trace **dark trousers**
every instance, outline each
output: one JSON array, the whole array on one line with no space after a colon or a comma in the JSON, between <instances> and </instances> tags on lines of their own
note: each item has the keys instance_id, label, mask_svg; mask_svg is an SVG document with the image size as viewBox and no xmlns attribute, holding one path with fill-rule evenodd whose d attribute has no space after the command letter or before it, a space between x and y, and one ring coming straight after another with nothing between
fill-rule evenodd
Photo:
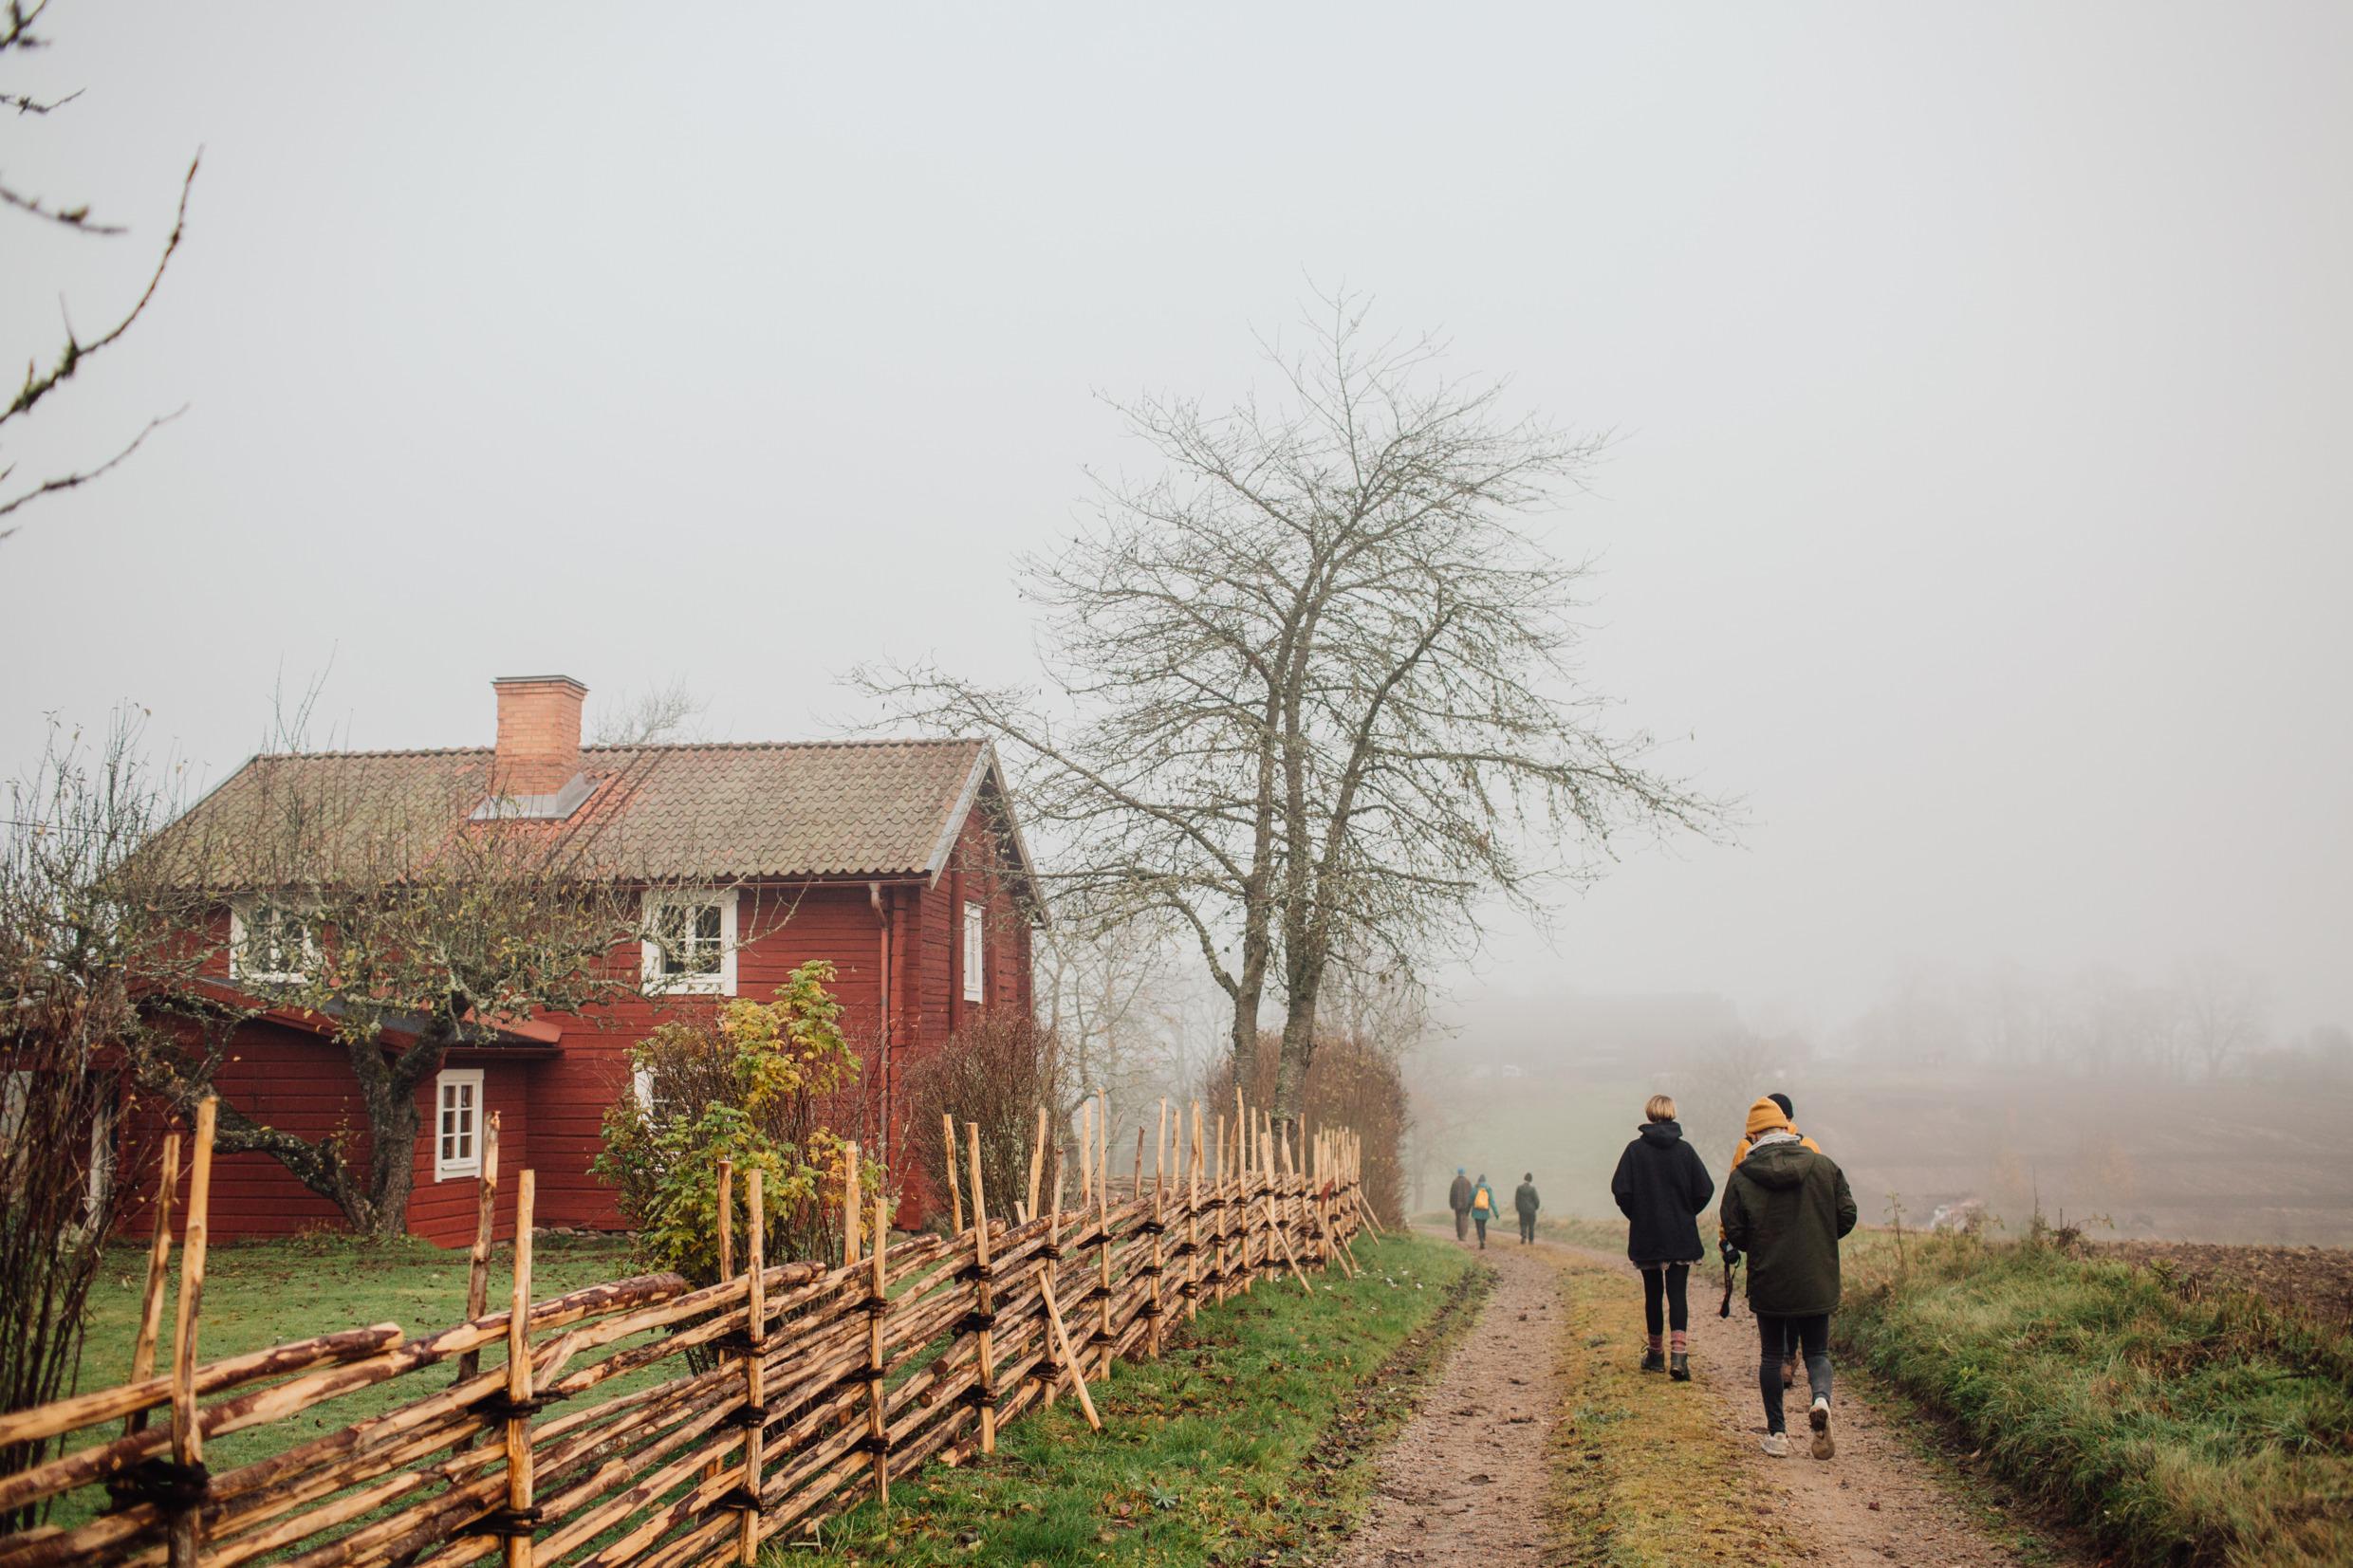
<instances>
[{"instance_id":1,"label":"dark trousers","mask_svg":"<svg viewBox=\"0 0 2353 1568\"><path fill-rule=\"evenodd\" d=\"M1524 1243L1532 1243L1535 1238L1535 1215L1531 1212L1524 1212L1519 1215L1520 1232Z\"/></svg>"},{"instance_id":2,"label":"dark trousers","mask_svg":"<svg viewBox=\"0 0 2353 1568\"><path fill-rule=\"evenodd\" d=\"M1832 1370L1827 1349L1828 1313L1798 1317L1779 1317L1757 1314L1760 1340L1759 1383L1769 1432L1786 1431L1783 1398L1782 1364L1787 1341L1801 1345L1813 1395L1826 1400L1831 1393Z\"/></svg>"},{"instance_id":3,"label":"dark trousers","mask_svg":"<svg viewBox=\"0 0 2353 1568\"><path fill-rule=\"evenodd\" d=\"M1454 1210L1454 1217L1457 1241L1466 1240L1468 1232L1469 1210Z\"/></svg>"},{"instance_id":4,"label":"dark trousers","mask_svg":"<svg viewBox=\"0 0 2353 1568\"><path fill-rule=\"evenodd\" d=\"M1490 1217L1487 1213L1473 1210L1472 1218L1476 1228L1478 1245L1481 1249L1485 1249L1487 1227Z\"/></svg>"},{"instance_id":5,"label":"dark trousers","mask_svg":"<svg viewBox=\"0 0 2353 1568\"><path fill-rule=\"evenodd\" d=\"M1651 1337L1659 1337L1670 1325L1677 1334L1684 1332L1689 1328L1688 1283L1690 1264L1682 1263L1642 1266L1646 1330Z\"/></svg>"}]
</instances>

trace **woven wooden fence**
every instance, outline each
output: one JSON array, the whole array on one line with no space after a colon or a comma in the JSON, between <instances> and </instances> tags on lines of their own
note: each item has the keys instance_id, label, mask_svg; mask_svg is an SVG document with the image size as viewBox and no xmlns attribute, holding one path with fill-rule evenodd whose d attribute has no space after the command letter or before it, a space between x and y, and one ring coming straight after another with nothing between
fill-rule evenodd
<instances>
[{"instance_id":1,"label":"woven wooden fence","mask_svg":"<svg viewBox=\"0 0 2353 1568\"><path fill-rule=\"evenodd\" d=\"M952 1234L891 1240L882 1203L845 1194L848 1243L841 1264L767 1260L757 1172L747 1172L742 1236L732 1233L732 1175L721 1170L721 1282L698 1288L675 1274L641 1275L535 1301L531 1287L532 1171L517 1179L517 1228L507 1310L488 1312L496 1134L487 1140L466 1321L417 1337L387 1321L208 1362L197 1359L213 1107L198 1111L169 1369L156 1374L169 1263L169 1218L158 1213L131 1381L0 1418L0 1446L53 1439L56 1457L0 1480L0 1510L103 1487L107 1502L93 1519L0 1536L0 1568L63 1564L504 1564L660 1565L753 1561L764 1540L808 1532L918 1464L993 1451L1000 1426L1036 1405L1070 1396L1100 1430L1090 1393L1121 1358L1157 1356L1174 1320L1259 1283L1308 1289L1311 1270L1353 1269L1351 1237L1368 1224L1352 1139L1336 1128L1297 1146L1240 1103L1205 1142L1199 1107L1171 1134L1166 1102L1149 1171L1140 1129L1132 1170L1113 1178L1106 1117L1089 1108L1073 1174L1040 1123L1027 1187L1008 1219L981 1182L979 1128L942 1127L954 1182ZM309 1431L338 1398L399 1378L415 1393L403 1402L219 1474L202 1463L208 1438L301 1418ZM177 1136L165 1148L159 1190L167 1205L177 1176ZM481 1352L503 1344L506 1364L483 1368Z\"/></svg>"}]
</instances>

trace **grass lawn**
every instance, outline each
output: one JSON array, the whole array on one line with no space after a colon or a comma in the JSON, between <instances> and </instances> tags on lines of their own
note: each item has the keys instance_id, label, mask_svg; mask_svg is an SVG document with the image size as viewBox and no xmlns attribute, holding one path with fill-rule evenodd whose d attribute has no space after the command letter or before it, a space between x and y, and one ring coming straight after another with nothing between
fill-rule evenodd
<instances>
[{"instance_id":1,"label":"grass lawn","mask_svg":"<svg viewBox=\"0 0 2353 1568\"><path fill-rule=\"evenodd\" d=\"M1079 1563L1182 1564L1294 1561L1351 1525L1368 1503L1376 1441L1408 1412L1417 1376L1473 1314L1472 1301L1491 1277L1457 1247L1409 1235L1358 1247L1365 1271L1352 1282L1334 1270L1319 1278L1312 1301L1288 1280L1259 1283L1251 1295L1205 1310L1158 1362L1123 1364L1093 1394L1106 1430L1094 1435L1069 1399L1005 1428L995 1458L954 1468L934 1466L893 1486L890 1516L869 1502L825 1528L819 1548L772 1546L768 1560L779 1564Z\"/></svg>"}]
</instances>

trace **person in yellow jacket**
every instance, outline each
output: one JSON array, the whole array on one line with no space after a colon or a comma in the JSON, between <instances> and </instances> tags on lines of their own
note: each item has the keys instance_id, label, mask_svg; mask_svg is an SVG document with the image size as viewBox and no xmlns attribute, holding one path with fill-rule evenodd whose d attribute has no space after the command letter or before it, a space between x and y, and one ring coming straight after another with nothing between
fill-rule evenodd
<instances>
[{"instance_id":1,"label":"person in yellow jacket","mask_svg":"<svg viewBox=\"0 0 2353 1568\"><path fill-rule=\"evenodd\" d=\"M1732 1156L1732 1169L1736 1169L1749 1153L1756 1137L1769 1131L1798 1132L1793 1121L1793 1102L1788 1095L1776 1092L1756 1100L1748 1113L1744 1133ZM1796 1380L1798 1345L1784 1341L1784 1387L1792 1386ZM1737 1258L1737 1251L1725 1241L1719 1224L1719 1249L1728 1269ZM1809 1137L1799 1134L1802 1147L1820 1154L1820 1146Z\"/></svg>"}]
</instances>

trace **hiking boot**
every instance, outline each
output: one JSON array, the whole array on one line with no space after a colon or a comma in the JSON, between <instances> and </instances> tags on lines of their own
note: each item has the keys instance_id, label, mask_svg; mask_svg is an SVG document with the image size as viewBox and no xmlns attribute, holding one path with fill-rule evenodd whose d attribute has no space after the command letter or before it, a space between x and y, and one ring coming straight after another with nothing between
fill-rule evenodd
<instances>
[{"instance_id":1,"label":"hiking boot","mask_svg":"<svg viewBox=\"0 0 2353 1568\"><path fill-rule=\"evenodd\" d=\"M1761 1443L1762 1450L1768 1457L1780 1458L1787 1457L1789 1451L1788 1437L1784 1432L1768 1432Z\"/></svg>"},{"instance_id":2,"label":"hiking boot","mask_svg":"<svg viewBox=\"0 0 2353 1568\"><path fill-rule=\"evenodd\" d=\"M1667 1370L1667 1361L1662 1352L1657 1349L1647 1349L1641 1361L1640 1370L1644 1373L1656 1373Z\"/></svg>"},{"instance_id":3,"label":"hiking boot","mask_svg":"<svg viewBox=\"0 0 2353 1568\"><path fill-rule=\"evenodd\" d=\"M1834 1457L1835 1446L1829 1430L1829 1411L1826 1397L1818 1397L1814 1399L1808 1412L1809 1425L1812 1430L1811 1454L1814 1459L1825 1461Z\"/></svg>"},{"instance_id":4,"label":"hiking boot","mask_svg":"<svg viewBox=\"0 0 2353 1568\"><path fill-rule=\"evenodd\" d=\"M1672 1355L1670 1374L1673 1381L1686 1382L1691 1380L1691 1374L1688 1353L1677 1352Z\"/></svg>"}]
</instances>

